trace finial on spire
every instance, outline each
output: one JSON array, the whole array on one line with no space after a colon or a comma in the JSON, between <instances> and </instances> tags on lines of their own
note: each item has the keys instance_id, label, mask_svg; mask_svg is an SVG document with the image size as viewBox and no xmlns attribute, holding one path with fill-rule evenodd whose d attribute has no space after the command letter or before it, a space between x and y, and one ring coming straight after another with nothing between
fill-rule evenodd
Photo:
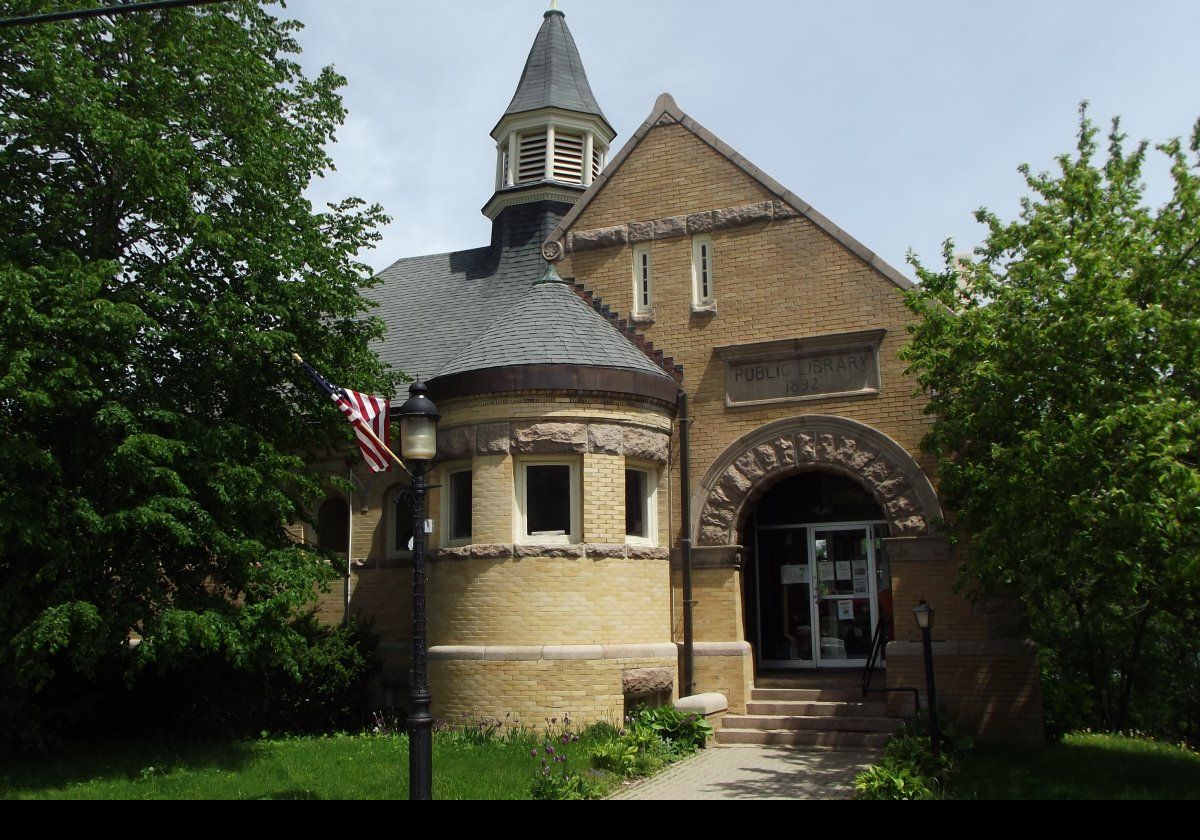
<instances>
[{"instance_id":1,"label":"finial on spire","mask_svg":"<svg viewBox=\"0 0 1200 840\"><path fill-rule=\"evenodd\" d=\"M564 13L558 8L557 0L551 0L551 8L543 14L546 19L552 15L557 15L565 17Z\"/></svg>"}]
</instances>

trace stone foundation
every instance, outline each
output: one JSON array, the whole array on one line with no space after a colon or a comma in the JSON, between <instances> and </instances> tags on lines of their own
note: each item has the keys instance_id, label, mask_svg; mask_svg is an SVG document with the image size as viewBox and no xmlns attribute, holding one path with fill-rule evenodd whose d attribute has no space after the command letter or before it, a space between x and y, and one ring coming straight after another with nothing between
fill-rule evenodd
<instances>
[{"instance_id":1,"label":"stone foundation","mask_svg":"<svg viewBox=\"0 0 1200 840\"><path fill-rule=\"evenodd\" d=\"M431 647L429 666L434 718L452 723L484 717L543 728L552 718L562 722L566 716L579 725L605 721L618 724L622 721L626 705L624 678L629 671L666 671L671 681L670 699L677 698L677 647L671 643L602 646L584 645L509 647Z\"/></svg>"}]
</instances>

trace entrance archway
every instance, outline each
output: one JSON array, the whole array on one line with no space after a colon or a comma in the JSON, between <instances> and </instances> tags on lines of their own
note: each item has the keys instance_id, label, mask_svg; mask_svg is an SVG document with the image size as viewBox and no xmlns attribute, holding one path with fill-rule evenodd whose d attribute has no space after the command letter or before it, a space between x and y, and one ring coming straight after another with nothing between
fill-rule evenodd
<instances>
[{"instance_id":1,"label":"entrance archway","mask_svg":"<svg viewBox=\"0 0 1200 840\"><path fill-rule=\"evenodd\" d=\"M741 529L740 541L743 546L743 609L746 637L755 651L757 670L861 667L867 660L876 628L881 625L891 637L893 621L890 568L882 542L889 529L883 510L860 483L831 471L809 470L774 481L753 505Z\"/></svg>"},{"instance_id":2,"label":"entrance archway","mask_svg":"<svg viewBox=\"0 0 1200 840\"><path fill-rule=\"evenodd\" d=\"M738 533L755 501L779 479L792 474L815 470L842 475L859 483L881 508L891 537L928 535L930 524L942 516L933 487L912 456L887 435L859 422L835 416L805 415L766 425L735 442L712 464L693 495L693 532L698 546L737 546Z\"/></svg>"}]
</instances>

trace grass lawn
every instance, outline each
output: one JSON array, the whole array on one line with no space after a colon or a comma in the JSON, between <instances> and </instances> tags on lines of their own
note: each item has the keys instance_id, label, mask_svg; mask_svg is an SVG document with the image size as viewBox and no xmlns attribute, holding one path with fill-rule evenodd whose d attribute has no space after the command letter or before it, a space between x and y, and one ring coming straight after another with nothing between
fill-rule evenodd
<instances>
[{"instance_id":1,"label":"grass lawn","mask_svg":"<svg viewBox=\"0 0 1200 840\"><path fill-rule=\"evenodd\" d=\"M954 799L1200 799L1200 754L1167 744L1119 736L1081 733L1066 736L1061 742L1040 750L977 748L965 755L953 783Z\"/></svg>"},{"instance_id":2,"label":"grass lawn","mask_svg":"<svg viewBox=\"0 0 1200 840\"><path fill-rule=\"evenodd\" d=\"M408 744L405 738L392 736L333 736L215 744L130 744L95 747L65 755L0 765L0 799L407 799L408 783ZM530 756L528 743L463 744L434 739L434 799L527 799L537 761ZM572 765L586 768L588 743L580 742L564 747Z\"/></svg>"}]
</instances>

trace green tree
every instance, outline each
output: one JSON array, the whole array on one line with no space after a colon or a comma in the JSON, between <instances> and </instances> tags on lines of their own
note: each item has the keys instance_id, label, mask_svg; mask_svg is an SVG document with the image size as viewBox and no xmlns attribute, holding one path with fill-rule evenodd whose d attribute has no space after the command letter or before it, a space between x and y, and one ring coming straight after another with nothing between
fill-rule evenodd
<instances>
[{"instance_id":1,"label":"green tree","mask_svg":"<svg viewBox=\"0 0 1200 840\"><path fill-rule=\"evenodd\" d=\"M368 347L382 333L360 294L371 274L355 255L374 241L382 210L353 199L316 211L302 193L331 163L325 150L346 115L337 92L345 81L330 68L306 79L295 62L297 23L278 19L252 1L189 9L0 31L0 678L0 697L26 699L56 673L83 673L123 655L130 670L220 653L238 666L290 667L307 643L291 622L331 571L319 555L292 544L284 529L318 496L319 484L301 456L347 438L344 421L314 388L292 382L286 352L298 350L337 382L388 394L394 382ZM3 3L4 15L87 5L74 1ZM130 652L131 632L143 640Z\"/></svg>"},{"instance_id":2,"label":"green tree","mask_svg":"<svg viewBox=\"0 0 1200 840\"><path fill-rule=\"evenodd\" d=\"M934 425L923 443L940 458L940 489L952 517L948 532L963 545L967 574L1022 597L1043 656L1048 713L1059 726L1146 727L1196 736L1200 722L1197 704L1182 710L1177 698L1200 690L1200 255L1200 122L1188 145L1175 140L1156 147L1170 166L1172 196L1158 208L1146 207L1142 178L1149 145L1129 146L1115 119L1103 151L1084 107L1075 153L1060 156L1054 174L1021 169L1030 191L1015 222L1004 222L985 209L975 215L989 233L971 261L954 260L948 242L944 271L929 271L913 258L921 281L908 300L921 318L905 356L927 392Z\"/></svg>"}]
</instances>

